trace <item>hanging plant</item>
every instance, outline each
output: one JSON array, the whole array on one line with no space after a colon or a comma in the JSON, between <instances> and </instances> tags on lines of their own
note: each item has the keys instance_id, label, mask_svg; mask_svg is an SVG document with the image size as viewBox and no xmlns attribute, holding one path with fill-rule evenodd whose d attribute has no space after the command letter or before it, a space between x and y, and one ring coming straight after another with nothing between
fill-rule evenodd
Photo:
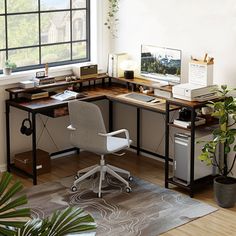
<instances>
[{"instance_id":1,"label":"hanging plant","mask_svg":"<svg viewBox=\"0 0 236 236\"><path fill-rule=\"evenodd\" d=\"M119 20L117 16L117 14L119 10L119 0L108 0L109 2L109 4L108 9L106 23L105 21L104 25L107 26L108 30L110 30L111 33L114 38L117 37L117 27Z\"/></svg>"}]
</instances>

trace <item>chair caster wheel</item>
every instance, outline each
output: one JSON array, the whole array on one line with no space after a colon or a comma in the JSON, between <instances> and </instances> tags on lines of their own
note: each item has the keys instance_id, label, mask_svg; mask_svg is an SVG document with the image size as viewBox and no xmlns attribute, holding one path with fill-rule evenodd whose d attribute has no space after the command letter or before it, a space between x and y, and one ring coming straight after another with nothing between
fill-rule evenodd
<instances>
[{"instance_id":1,"label":"chair caster wheel","mask_svg":"<svg viewBox=\"0 0 236 236\"><path fill-rule=\"evenodd\" d=\"M77 187L73 185L71 188L72 193L73 192L76 192L77 191Z\"/></svg>"},{"instance_id":2,"label":"chair caster wheel","mask_svg":"<svg viewBox=\"0 0 236 236\"><path fill-rule=\"evenodd\" d=\"M133 181L133 176L129 176L128 180L131 181Z\"/></svg>"},{"instance_id":3,"label":"chair caster wheel","mask_svg":"<svg viewBox=\"0 0 236 236\"><path fill-rule=\"evenodd\" d=\"M98 198L102 198L102 193L99 194L98 192L97 196Z\"/></svg>"},{"instance_id":4,"label":"chair caster wheel","mask_svg":"<svg viewBox=\"0 0 236 236\"><path fill-rule=\"evenodd\" d=\"M131 192L131 188L130 187L126 187L126 192L129 193Z\"/></svg>"},{"instance_id":5,"label":"chair caster wheel","mask_svg":"<svg viewBox=\"0 0 236 236\"><path fill-rule=\"evenodd\" d=\"M74 178L76 180L80 177L77 175L75 175Z\"/></svg>"}]
</instances>

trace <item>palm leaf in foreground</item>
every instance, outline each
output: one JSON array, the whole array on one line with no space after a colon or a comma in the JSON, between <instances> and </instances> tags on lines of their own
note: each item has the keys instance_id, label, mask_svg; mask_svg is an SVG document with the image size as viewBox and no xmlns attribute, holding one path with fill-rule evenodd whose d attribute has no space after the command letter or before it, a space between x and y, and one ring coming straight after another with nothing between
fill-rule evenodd
<instances>
[{"instance_id":1,"label":"palm leaf in foreground","mask_svg":"<svg viewBox=\"0 0 236 236\"><path fill-rule=\"evenodd\" d=\"M54 212L51 216L43 220L37 219L30 220L24 227L18 230L18 236L55 236L63 236L72 233L76 233L94 230L96 227L94 220L90 215L84 213L84 212L81 208L73 207L69 207L63 210Z\"/></svg>"},{"instance_id":2,"label":"palm leaf in foreground","mask_svg":"<svg viewBox=\"0 0 236 236\"><path fill-rule=\"evenodd\" d=\"M4 172L1 179L0 184L0 235L4 235L8 236L15 235L16 230L15 232L14 228L19 228L24 226L26 222L25 220L22 220L22 218L25 218L30 216L30 209L28 208L21 209L17 209L15 208L23 205L27 203L27 199L25 195L23 196L18 197L14 200L10 199L15 196L15 194L22 190L23 186L19 181L17 181L11 185L12 176L9 172ZM21 219L18 218L19 217L21 217Z\"/></svg>"}]
</instances>

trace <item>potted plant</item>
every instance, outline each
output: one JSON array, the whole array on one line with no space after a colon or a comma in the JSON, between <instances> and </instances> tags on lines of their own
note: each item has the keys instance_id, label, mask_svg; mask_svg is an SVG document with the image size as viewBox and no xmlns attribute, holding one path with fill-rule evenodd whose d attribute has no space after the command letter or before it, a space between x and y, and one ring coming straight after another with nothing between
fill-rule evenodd
<instances>
[{"instance_id":1,"label":"potted plant","mask_svg":"<svg viewBox=\"0 0 236 236\"><path fill-rule=\"evenodd\" d=\"M12 70L16 68L17 67L15 63L10 61L11 60L6 60L5 65L5 67L3 69L3 73L6 75L11 75Z\"/></svg>"},{"instance_id":2,"label":"potted plant","mask_svg":"<svg viewBox=\"0 0 236 236\"><path fill-rule=\"evenodd\" d=\"M214 191L215 199L219 206L227 208L234 206L236 198L236 179L230 176L236 160L236 146L235 142L236 134L236 128L234 128L234 124L236 124L236 101L234 97L229 95L230 90L228 90L226 85L222 85L220 90L218 90L222 97L220 100L209 103L209 106L213 108L212 116L219 119L219 125L213 132L213 139L210 141L205 143L203 147L201 155L200 154L199 159L207 163L207 165L214 165L218 168L219 172L219 176L214 179ZM216 152L219 146L222 151L222 161L219 161L216 156ZM231 161L228 158L233 157Z\"/></svg>"},{"instance_id":3,"label":"potted plant","mask_svg":"<svg viewBox=\"0 0 236 236\"><path fill-rule=\"evenodd\" d=\"M89 215L85 214L83 210L77 207L68 207L63 210L59 210L55 212L50 216L44 219L34 219L30 218L30 209L21 207L27 203L27 198L25 195L16 197L12 200L12 199L24 186L18 181L12 183L12 175L6 171L2 176L0 183L0 235L13 236L43 236L45 235L50 236L54 235L61 236L69 234L85 232L96 228L93 218Z\"/></svg>"},{"instance_id":4,"label":"potted plant","mask_svg":"<svg viewBox=\"0 0 236 236\"><path fill-rule=\"evenodd\" d=\"M118 17L117 16L119 9L119 0L108 0L109 2L106 22L104 24L111 33L113 38L116 38L117 36L117 25L119 21Z\"/></svg>"}]
</instances>

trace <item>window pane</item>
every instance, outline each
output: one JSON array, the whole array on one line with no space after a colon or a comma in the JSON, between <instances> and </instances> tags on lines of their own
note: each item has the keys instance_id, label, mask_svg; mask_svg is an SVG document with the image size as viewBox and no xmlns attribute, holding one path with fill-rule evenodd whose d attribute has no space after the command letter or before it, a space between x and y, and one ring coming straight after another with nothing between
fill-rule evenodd
<instances>
[{"instance_id":1,"label":"window pane","mask_svg":"<svg viewBox=\"0 0 236 236\"><path fill-rule=\"evenodd\" d=\"M72 0L72 8L86 8L86 0Z\"/></svg>"},{"instance_id":2,"label":"window pane","mask_svg":"<svg viewBox=\"0 0 236 236\"><path fill-rule=\"evenodd\" d=\"M7 0L7 11L8 13L17 12L28 12L37 11L38 9L38 0Z\"/></svg>"},{"instance_id":3,"label":"window pane","mask_svg":"<svg viewBox=\"0 0 236 236\"><path fill-rule=\"evenodd\" d=\"M0 68L1 70L4 66L6 58L6 54L5 51L0 51Z\"/></svg>"},{"instance_id":4,"label":"window pane","mask_svg":"<svg viewBox=\"0 0 236 236\"><path fill-rule=\"evenodd\" d=\"M70 0L41 0L41 10L48 10L65 9L69 9L70 7Z\"/></svg>"},{"instance_id":5,"label":"window pane","mask_svg":"<svg viewBox=\"0 0 236 236\"><path fill-rule=\"evenodd\" d=\"M42 47L41 50L42 58L42 62L40 63L46 63L62 61L70 60L70 44L59 44L61 45L46 46Z\"/></svg>"},{"instance_id":6,"label":"window pane","mask_svg":"<svg viewBox=\"0 0 236 236\"><path fill-rule=\"evenodd\" d=\"M34 45L38 45L39 42L38 37L39 39L38 19L38 15L36 14L30 14L26 15L18 15L8 16L8 43L9 47L18 47Z\"/></svg>"},{"instance_id":7,"label":"window pane","mask_svg":"<svg viewBox=\"0 0 236 236\"><path fill-rule=\"evenodd\" d=\"M8 56L11 61L16 63L17 65L17 67L26 66L35 65L39 64L39 48L29 48L25 49L21 49L13 50L9 50L9 52Z\"/></svg>"},{"instance_id":8,"label":"window pane","mask_svg":"<svg viewBox=\"0 0 236 236\"><path fill-rule=\"evenodd\" d=\"M73 43L72 46L72 51L73 53L72 58L73 60L84 59L87 57L86 50L86 42L80 42L78 43Z\"/></svg>"},{"instance_id":9,"label":"window pane","mask_svg":"<svg viewBox=\"0 0 236 236\"><path fill-rule=\"evenodd\" d=\"M6 0L0 0L0 14L5 13L5 3L4 5L5 1Z\"/></svg>"},{"instance_id":10,"label":"window pane","mask_svg":"<svg viewBox=\"0 0 236 236\"><path fill-rule=\"evenodd\" d=\"M73 41L78 40L82 40L86 39L86 11L84 10L75 10L77 11L73 11L72 24L72 39Z\"/></svg>"},{"instance_id":11,"label":"window pane","mask_svg":"<svg viewBox=\"0 0 236 236\"><path fill-rule=\"evenodd\" d=\"M52 13L42 13L41 16L41 40L42 44L53 43L61 42L70 41L70 12L54 12Z\"/></svg>"},{"instance_id":12,"label":"window pane","mask_svg":"<svg viewBox=\"0 0 236 236\"><path fill-rule=\"evenodd\" d=\"M1 31L0 36L0 49L6 48L5 47L5 18L2 16L0 16L0 27Z\"/></svg>"}]
</instances>

